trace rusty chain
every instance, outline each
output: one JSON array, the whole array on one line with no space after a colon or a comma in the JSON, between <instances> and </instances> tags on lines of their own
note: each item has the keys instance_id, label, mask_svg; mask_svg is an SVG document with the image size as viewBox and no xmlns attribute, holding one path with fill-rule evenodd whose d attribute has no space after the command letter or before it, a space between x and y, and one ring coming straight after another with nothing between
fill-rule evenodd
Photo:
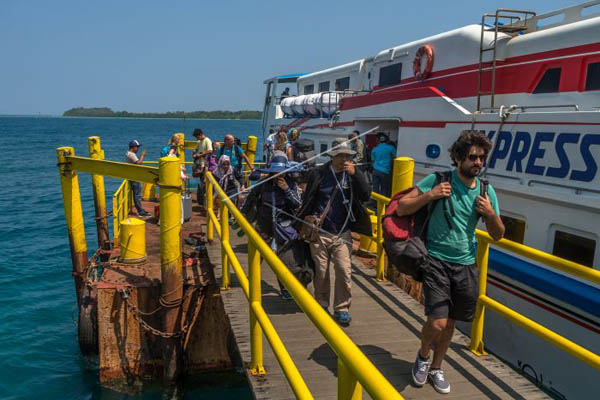
<instances>
[{"instance_id":1,"label":"rusty chain","mask_svg":"<svg viewBox=\"0 0 600 400\"><path fill-rule=\"evenodd\" d=\"M144 315L151 315L161 310L166 309L162 302L163 297L174 292L180 288L177 288L172 291L161 296L159 303L162 305L150 312L143 312L129 301L129 297L130 291L126 289L121 289L121 294L124 301L129 312L131 312L134 318L140 325L144 329L154 335L169 339L172 338L182 337L190 327L193 319L188 319L180 331L172 332L164 332L157 329L148 324L143 318ZM192 286L181 298L177 300L179 306L183 303L184 299L190 296L197 290L197 286ZM167 304L171 304L168 301Z\"/></svg>"}]
</instances>

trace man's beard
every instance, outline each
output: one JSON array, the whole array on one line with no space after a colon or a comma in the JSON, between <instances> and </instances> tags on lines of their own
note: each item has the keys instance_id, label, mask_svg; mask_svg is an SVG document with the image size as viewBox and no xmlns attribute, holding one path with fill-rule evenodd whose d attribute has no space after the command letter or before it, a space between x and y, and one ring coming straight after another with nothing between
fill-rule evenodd
<instances>
[{"instance_id":1,"label":"man's beard","mask_svg":"<svg viewBox=\"0 0 600 400\"><path fill-rule=\"evenodd\" d=\"M468 178L473 178L477 177L480 173L481 171L481 167L474 167L468 168L462 165L460 171L462 175Z\"/></svg>"}]
</instances>

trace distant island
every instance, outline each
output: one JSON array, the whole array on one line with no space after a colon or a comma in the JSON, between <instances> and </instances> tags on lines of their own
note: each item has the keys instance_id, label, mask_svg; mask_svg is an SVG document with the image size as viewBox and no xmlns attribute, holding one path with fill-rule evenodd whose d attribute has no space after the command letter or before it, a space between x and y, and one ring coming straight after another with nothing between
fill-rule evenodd
<instances>
[{"instance_id":1,"label":"distant island","mask_svg":"<svg viewBox=\"0 0 600 400\"><path fill-rule=\"evenodd\" d=\"M76 107L64 112L62 116L77 117L117 117L140 118L184 118L207 119L261 119L263 114L259 111L248 110L232 111L196 111L188 112L180 111L161 113L132 113L125 111L114 111L110 108L106 107L96 107L92 108Z\"/></svg>"}]
</instances>

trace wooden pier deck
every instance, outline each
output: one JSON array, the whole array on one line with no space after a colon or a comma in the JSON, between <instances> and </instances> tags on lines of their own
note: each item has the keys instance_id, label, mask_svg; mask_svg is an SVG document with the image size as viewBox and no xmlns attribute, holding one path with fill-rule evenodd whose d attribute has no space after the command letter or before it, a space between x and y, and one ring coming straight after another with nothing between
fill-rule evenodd
<instances>
[{"instance_id":1,"label":"wooden pier deck","mask_svg":"<svg viewBox=\"0 0 600 400\"><path fill-rule=\"evenodd\" d=\"M438 394L429 383L420 389L412 384L411 369L419 344L420 330L424 321L423 306L390 282L376 282L375 271L366 267L358 260L353 260L353 296L351 310L352 324L344 330L405 399L436 399L440 398L481 399L550 399L547 395L528 380L492 355L477 357L467 349L468 337L457 331L454 336L443 367L446 377L451 385L451 393L446 395ZM262 267L263 306L304 379L315 399L337 399L337 361L336 356L318 330L293 301L283 300L279 295L279 288L275 275L264 261ZM232 272L232 288L221 293L240 354L245 365L250 362L249 307L244 294ZM264 340L264 362L267 375L255 377L246 371L255 399L291 399L295 397L265 337ZM230 239L233 248L243 268L247 273L247 237L239 238L232 230ZM221 279L221 253L220 244L217 237L215 242L207 246L209 257L214 266L217 279ZM363 398L371 398L363 389Z\"/></svg>"}]
</instances>

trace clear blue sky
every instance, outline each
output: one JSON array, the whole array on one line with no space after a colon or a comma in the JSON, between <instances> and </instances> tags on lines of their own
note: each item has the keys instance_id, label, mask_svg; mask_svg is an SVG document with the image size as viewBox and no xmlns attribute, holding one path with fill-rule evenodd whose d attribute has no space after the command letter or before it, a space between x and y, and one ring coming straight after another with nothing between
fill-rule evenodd
<instances>
[{"instance_id":1,"label":"clear blue sky","mask_svg":"<svg viewBox=\"0 0 600 400\"><path fill-rule=\"evenodd\" d=\"M488 0L448 1L435 0L425 1L376 0L360 1L233 1L227 0L197 1L32 1L2 0L0 7L0 114L59 114L74 106L108 106L114 110L166 112L171 111L261 109L264 94L263 79L279 74L314 71L372 55L385 48L480 21L483 12L492 12L498 7L527 8L541 13L576 4L577 0L492 1Z\"/></svg>"}]
</instances>

